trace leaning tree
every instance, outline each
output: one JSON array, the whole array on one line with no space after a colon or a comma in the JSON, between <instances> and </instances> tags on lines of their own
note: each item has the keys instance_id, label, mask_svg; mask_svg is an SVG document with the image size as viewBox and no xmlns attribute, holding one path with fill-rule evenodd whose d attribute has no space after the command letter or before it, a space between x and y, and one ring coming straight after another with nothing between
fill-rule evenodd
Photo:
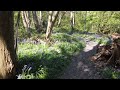
<instances>
[{"instance_id":1,"label":"leaning tree","mask_svg":"<svg viewBox=\"0 0 120 90\"><path fill-rule=\"evenodd\" d=\"M49 11L48 22L46 33L46 40L49 40L50 36L51 36L52 30L58 16L59 12L60 11Z\"/></svg>"}]
</instances>

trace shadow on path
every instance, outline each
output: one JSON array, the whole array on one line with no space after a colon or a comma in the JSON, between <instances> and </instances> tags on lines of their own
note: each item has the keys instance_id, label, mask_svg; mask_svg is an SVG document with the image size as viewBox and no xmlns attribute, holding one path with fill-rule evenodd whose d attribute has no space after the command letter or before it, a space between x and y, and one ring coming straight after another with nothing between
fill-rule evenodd
<instances>
[{"instance_id":1,"label":"shadow on path","mask_svg":"<svg viewBox=\"0 0 120 90\"><path fill-rule=\"evenodd\" d=\"M98 43L91 41L87 43L86 46L82 52L78 55L74 56L70 65L64 72L64 74L59 78L62 79L102 79L102 75L101 77L99 70L96 69L98 68L96 68L94 63L89 60L89 58L95 54L96 54L97 46L98 48L99 43Z\"/></svg>"}]
</instances>

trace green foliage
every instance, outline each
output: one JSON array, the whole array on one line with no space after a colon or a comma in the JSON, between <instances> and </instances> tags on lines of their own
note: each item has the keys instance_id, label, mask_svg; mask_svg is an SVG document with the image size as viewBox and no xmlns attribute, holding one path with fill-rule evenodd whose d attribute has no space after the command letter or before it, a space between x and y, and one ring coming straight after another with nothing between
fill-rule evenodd
<instances>
[{"instance_id":1,"label":"green foliage","mask_svg":"<svg viewBox=\"0 0 120 90\"><path fill-rule=\"evenodd\" d=\"M81 31L85 31L85 24L86 26L86 31L97 33L105 33L107 34L115 32L120 32L120 26L119 28L120 18L119 20L120 12L118 11L87 11L87 15L85 19L85 17L86 11L76 11L75 20L75 30ZM71 29L70 24L70 13L66 13L63 17L61 21L61 24L59 29L57 26L57 21L56 23L53 30L55 30L52 32L54 32L58 31L62 33L64 32L69 33ZM23 26L22 20L21 16L20 19L19 34L20 37L26 37L26 33L28 33L23 30L25 30ZM47 11L42 11L42 20L47 24L48 15ZM35 32L36 32L33 22L32 17L32 15L30 19L32 20L31 28L32 30L31 29L31 34L33 34L35 30ZM15 11L14 18L15 23L16 23L17 15L18 11ZM39 12L37 12L38 18L39 16ZM45 26L43 27L48 27L46 26Z\"/></svg>"},{"instance_id":2,"label":"green foliage","mask_svg":"<svg viewBox=\"0 0 120 90\"><path fill-rule=\"evenodd\" d=\"M111 79L112 78L112 74L113 70L110 68L105 68L102 72L103 77L105 77L107 79Z\"/></svg>"},{"instance_id":3,"label":"green foliage","mask_svg":"<svg viewBox=\"0 0 120 90\"><path fill-rule=\"evenodd\" d=\"M102 75L107 79L120 79L120 72L116 70L115 70L112 68L108 67L106 68L102 71Z\"/></svg>"},{"instance_id":4,"label":"green foliage","mask_svg":"<svg viewBox=\"0 0 120 90\"><path fill-rule=\"evenodd\" d=\"M54 27L53 29L53 33L69 33L70 31L70 29L66 29L66 27Z\"/></svg>"},{"instance_id":5,"label":"green foliage","mask_svg":"<svg viewBox=\"0 0 120 90\"><path fill-rule=\"evenodd\" d=\"M20 74L17 76L19 80L20 79L34 79L34 75L32 73L30 74L31 67L29 68L27 68L27 64L26 66L25 64L22 70L22 74Z\"/></svg>"},{"instance_id":6,"label":"green foliage","mask_svg":"<svg viewBox=\"0 0 120 90\"><path fill-rule=\"evenodd\" d=\"M71 57L75 54L76 54L84 48L85 44L81 38L83 38L96 41L99 42L101 41L101 44L105 45L107 44L109 40L108 39L104 37L98 38L97 39L93 36L95 35L85 34L81 34L85 31L92 33L94 34L95 33L109 34L115 32L120 32L120 28L119 26L120 20L119 15L120 17L120 12L104 11L87 11L87 15L85 19L85 15L86 11L76 11L75 20L75 26L73 32L73 34L69 33L71 32L70 21L70 14L68 11L63 18L62 18L60 27L57 27L57 22L53 28L52 34L50 38L52 45L42 44L38 45L40 44L34 45L36 44L19 44L18 47L18 55L19 63L18 70L17 74L20 79L39 79L54 78L58 77L63 70L68 66L71 60ZM37 31L34 26L33 21L32 22L30 31L31 37L29 37L33 39L40 38L38 39L43 39L45 38L45 34L46 26L44 26L45 30L42 33L38 34ZM19 40L27 39L28 37L28 33L23 26L22 19L20 16L20 25L18 31L18 36ZM119 74L118 72L115 72L110 69L106 69L108 70L104 71L104 75L108 77L109 78L118 78ZM42 16L43 21L47 24L48 15L47 11L42 11ZM17 11L15 11L14 20L16 23L17 15ZM27 65L26 68L23 66ZM32 16L30 19L32 20ZM85 30L85 26L86 26L86 30ZM39 13L36 14L39 15Z\"/></svg>"},{"instance_id":7,"label":"green foliage","mask_svg":"<svg viewBox=\"0 0 120 90\"><path fill-rule=\"evenodd\" d=\"M71 56L78 52L80 52L84 46L84 44L82 43L74 37L72 36L61 33L58 36L58 33L55 35L52 36L57 36L59 37L54 37L55 40L53 41L56 41L53 45L49 46L46 44L47 45L41 44L42 45L26 44L19 44L18 52L19 64L18 72L18 76L21 76L21 79L29 79L33 78L38 79L57 78L61 73L69 64L71 60ZM26 65L32 67L32 69L30 71L26 70L26 72L20 70L25 67L23 66Z\"/></svg>"},{"instance_id":8,"label":"green foliage","mask_svg":"<svg viewBox=\"0 0 120 90\"><path fill-rule=\"evenodd\" d=\"M113 71L115 72L112 72L112 78L115 79L120 79L120 72L116 71Z\"/></svg>"},{"instance_id":9,"label":"green foliage","mask_svg":"<svg viewBox=\"0 0 120 90\"><path fill-rule=\"evenodd\" d=\"M76 38L71 35L70 35L66 33L67 34L63 33L56 33L54 34L53 34L51 38L55 40L53 41L61 41L66 42L64 41L68 42L72 42L78 40Z\"/></svg>"},{"instance_id":10,"label":"green foliage","mask_svg":"<svg viewBox=\"0 0 120 90\"><path fill-rule=\"evenodd\" d=\"M105 45L110 44L110 42L108 38L106 37L102 37L98 39L93 39L97 42L100 42L101 45Z\"/></svg>"}]
</instances>

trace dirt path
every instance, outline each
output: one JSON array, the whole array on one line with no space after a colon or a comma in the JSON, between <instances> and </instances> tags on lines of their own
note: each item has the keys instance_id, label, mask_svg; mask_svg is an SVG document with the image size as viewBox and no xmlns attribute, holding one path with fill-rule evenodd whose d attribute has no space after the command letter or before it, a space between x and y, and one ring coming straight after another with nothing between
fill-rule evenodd
<instances>
[{"instance_id":1,"label":"dirt path","mask_svg":"<svg viewBox=\"0 0 120 90\"><path fill-rule=\"evenodd\" d=\"M68 65L68 67L64 72L62 76L61 75L60 79L102 79L102 75L101 77L99 70L97 69L96 68L94 64L94 63L89 60L89 57L95 54L96 52L97 47L96 49L96 47L98 43L93 41L87 41L86 44L86 46L82 52L78 55L74 57L73 58L71 63L69 67Z\"/></svg>"}]
</instances>

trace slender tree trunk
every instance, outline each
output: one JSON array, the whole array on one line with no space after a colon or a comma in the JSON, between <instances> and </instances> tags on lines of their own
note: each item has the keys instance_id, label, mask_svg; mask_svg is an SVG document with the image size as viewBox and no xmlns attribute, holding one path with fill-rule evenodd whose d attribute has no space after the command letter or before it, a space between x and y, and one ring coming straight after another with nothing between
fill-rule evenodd
<instances>
[{"instance_id":1,"label":"slender tree trunk","mask_svg":"<svg viewBox=\"0 0 120 90\"><path fill-rule=\"evenodd\" d=\"M14 22L13 17L13 12L11 11L0 11L0 79L6 79L13 78L15 76L15 72L16 58L15 59L16 55L14 48L14 32L13 27L14 23L13 20Z\"/></svg>"},{"instance_id":2,"label":"slender tree trunk","mask_svg":"<svg viewBox=\"0 0 120 90\"><path fill-rule=\"evenodd\" d=\"M52 29L58 16L59 12L60 11L49 11L48 23L47 28L46 35L46 39L49 40L50 35L51 37Z\"/></svg>"},{"instance_id":3,"label":"slender tree trunk","mask_svg":"<svg viewBox=\"0 0 120 90\"><path fill-rule=\"evenodd\" d=\"M53 11L49 11L48 22L46 34L46 38L48 41L52 30L52 17Z\"/></svg>"},{"instance_id":4,"label":"slender tree trunk","mask_svg":"<svg viewBox=\"0 0 120 90\"><path fill-rule=\"evenodd\" d=\"M70 13L70 17L71 29L71 34L73 32L75 23L75 11L71 11Z\"/></svg>"},{"instance_id":5,"label":"slender tree trunk","mask_svg":"<svg viewBox=\"0 0 120 90\"><path fill-rule=\"evenodd\" d=\"M14 47L17 54L17 50L18 46L17 44L18 34L18 29L20 21L20 15L21 11L18 11L17 20L15 26L15 43Z\"/></svg>"},{"instance_id":6,"label":"slender tree trunk","mask_svg":"<svg viewBox=\"0 0 120 90\"><path fill-rule=\"evenodd\" d=\"M39 21L37 15L36 11L32 11L34 24L37 31L39 34L41 32L40 27Z\"/></svg>"},{"instance_id":7,"label":"slender tree trunk","mask_svg":"<svg viewBox=\"0 0 120 90\"><path fill-rule=\"evenodd\" d=\"M39 22L39 29L40 27L41 31L45 31L43 30L43 26L42 15L42 11L40 11Z\"/></svg>"},{"instance_id":8,"label":"slender tree trunk","mask_svg":"<svg viewBox=\"0 0 120 90\"><path fill-rule=\"evenodd\" d=\"M65 11L60 13L59 14L59 18L57 26L59 27L61 23L61 21L66 12Z\"/></svg>"},{"instance_id":9,"label":"slender tree trunk","mask_svg":"<svg viewBox=\"0 0 120 90\"><path fill-rule=\"evenodd\" d=\"M42 25L42 11L40 11L39 22L40 25Z\"/></svg>"},{"instance_id":10,"label":"slender tree trunk","mask_svg":"<svg viewBox=\"0 0 120 90\"><path fill-rule=\"evenodd\" d=\"M25 27L28 34L30 37L30 32L31 34L30 29L31 24L30 15L30 11L21 11L22 19L24 27Z\"/></svg>"},{"instance_id":11,"label":"slender tree trunk","mask_svg":"<svg viewBox=\"0 0 120 90\"><path fill-rule=\"evenodd\" d=\"M101 12L103 11L98 12L98 13L100 20L98 22L98 33L101 33L102 35L102 30L101 32L102 28L101 30L102 26L102 22L104 22L104 16L106 11Z\"/></svg>"},{"instance_id":12,"label":"slender tree trunk","mask_svg":"<svg viewBox=\"0 0 120 90\"><path fill-rule=\"evenodd\" d=\"M85 12L84 23L84 30L87 34L86 26L86 23L87 11Z\"/></svg>"}]
</instances>

